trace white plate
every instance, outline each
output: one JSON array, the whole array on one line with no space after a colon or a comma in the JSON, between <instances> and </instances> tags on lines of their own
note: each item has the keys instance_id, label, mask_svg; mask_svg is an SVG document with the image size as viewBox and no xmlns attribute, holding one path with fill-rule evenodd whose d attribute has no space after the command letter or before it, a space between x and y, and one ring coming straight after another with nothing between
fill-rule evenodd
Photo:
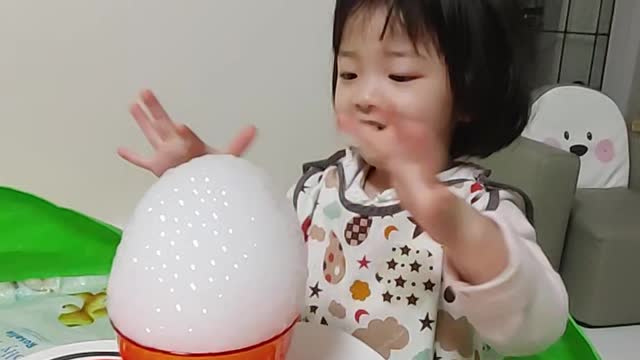
<instances>
[{"instance_id":1,"label":"white plate","mask_svg":"<svg viewBox=\"0 0 640 360\"><path fill-rule=\"evenodd\" d=\"M301 323L295 326L291 348L286 360L381 360L380 355L358 340L345 333L331 330L324 326ZM22 358L25 360L115 360L120 359L117 352L118 348L116 341L94 341L67 345L54 348Z\"/></svg>"},{"instance_id":2,"label":"white plate","mask_svg":"<svg viewBox=\"0 0 640 360\"><path fill-rule=\"evenodd\" d=\"M117 360L121 359L118 353L118 347L116 341L110 340L108 341L96 341L79 343L56 347L34 354L24 357L23 360L90 360Z\"/></svg>"},{"instance_id":3,"label":"white plate","mask_svg":"<svg viewBox=\"0 0 640 360\"><path fill-rule=\"evenodd\" d=\"M339 331L332 330L325 326L300 323L295 327L291 348L286 360L351 360L355 359L362 360L382 360L381 356L369 347L357 339L346 333Z\"/></svg>"}]
</instances>

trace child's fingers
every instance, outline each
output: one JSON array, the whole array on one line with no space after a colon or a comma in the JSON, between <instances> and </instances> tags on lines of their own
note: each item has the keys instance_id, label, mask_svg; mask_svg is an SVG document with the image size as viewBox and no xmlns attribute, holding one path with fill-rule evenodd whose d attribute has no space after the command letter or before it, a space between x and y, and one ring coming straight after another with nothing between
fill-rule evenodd
<instances>
[{"instance_id":1,"label":"child's fingers","mask_svg":"<svg viewBox=\"0 0 640 360\"><path fill-rule=\"evenodd\" d=\"M338 125L341 131L352 137L357 142L356 146L363 147L376 152L385 152L389 151L388 146L392 133L391 129L387 128L381 130L370 124L363 123L355 118L344 115L338 115Z\"/></svg>"},{"instance_id":2,"label":"child's fingers","mask_svg":"<svg viewBox=\"0 0 640 360\"><path fill-rule=\"evenodd\" d=\"M148 109L152 116L154 121L153 124L161 138L165 138L175 131L175 125L172 121L170 117L153 92L149 90L144 90L141 94L142 101Z\"/></svg>"},{"instance_id":3,"label":"child's fingers","mask_svg":"<svg viewBox=\"0 0 640 360\"><path fill-rule=\"evenodd\" d=\"M404 139L414 137L420 134L425 128L424 124L421 120L415 119L410 119L400 118L399 114L394 107L389 106L381 110L382 115L385 120L388 127L392 128L395 134Z\"/></svg>"},{"instance_id":4,"label":"child's fingers","mask_svg":"<svg viewBox=\"0 0 640 360\"><path fill-rule=\"evenodd\" d=\"M128 149L124 148L118 148L118 154L125 160L136 166L149 170L153 167L151 161L144 158L140 156Z\"/></svg>"},{"instance_id":5,"label":"child's fingers","mask_svg":"<svg viewBox=\"0 0 640 360\"><path fill-rule=\"evenodd\" d=\"M394 108L390 107L382 111L384 119L385 118L387 125L397 140L417 154L424 153L424 148L433 145L433 134L427 123L424 119L400 118L397 111Z\"/></svg>"},{"instance_id":6,"label":"child's fingers","mask_svg":"<svg viewBox=\"0 0 640 360\"><path fill-rule=\"evenodd\" d=\"M425 142L430 142L431 138L431 133L426 124L417 120L406 120L402 121L398 121L392 125L399 139L402 139L403 143L414 152L424 148L431 144L425 144Z\"/></svg>"},{"instance_id":7,"label":"child's fingers","mask_svg":"<svg viewBox=\"0 0 640 360\"><path fill-rule=\"evenodd\" d=\"M155 148L160 144L161 140L159 136L146 113L139 104L134 104L130 106L130 112L133 117L141 130L151 145Z\"/></svg>"},{"instance_id":8,"label":"child's fingers","mask_svg":"<svg viewBox=\"0 0 640 360\"><path fill-rule=\"evenodd\" d=\"M227 153L236 156L242 156L246 152L253 142L256 136L257 132L257 128L253 126L249 126L240 131L240 132L232 141L227 149Z\"/></svg>"},{"instance_id":9,"label":"child's fingers","mask_svg":"<svg viewBox=\"0 0 640 360\"><path fill-rule=\"evenodd\" d=\"M190 143L202 143L202 141L187 125L183 124L180 124L176 125L176 132L179 137L185 142Z\"/></svg>"},{"instance_id":10,"label":"child's fingers","mask_svg":"<svg viewBox=\"0 0 640 360\"><path fill-rule=\"evenodd\" d=\"M399 138L402 142L409 156L425 167L423 169L428 175L433 176L444 169L448 160L448 149L443 141L437 134L437 129L430 128L427 123L417 120L408 119L394 124Z\"/></svg>"}]
</instances>

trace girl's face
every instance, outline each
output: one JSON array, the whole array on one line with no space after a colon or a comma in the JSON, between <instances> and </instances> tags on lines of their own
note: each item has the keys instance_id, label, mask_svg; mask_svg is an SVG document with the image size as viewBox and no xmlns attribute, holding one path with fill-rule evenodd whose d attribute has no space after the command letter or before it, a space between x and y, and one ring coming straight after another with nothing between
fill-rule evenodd
<instances>
[{"instance_id":1,"label":"girl's face","mask_svg":"<svg viewBox=\"0 0 640 360\"><path fill-rule=\"evenodd\" d=\"M362 9L347 22L337 58L338 70L338 78L335 96L335 109L338 114L353 118L382 130L389 120L387 114L392 113L396 117L393 121L419 121L448 147L452 131L452 94L446 65L433 44L418 44L417 49L404 30L392 20L383 38L381 38L388 12L387 8L381 7L376 10ZM363 152L362 156L370 164L376 167L376 159Z\"/></svg>"}]
</instances>

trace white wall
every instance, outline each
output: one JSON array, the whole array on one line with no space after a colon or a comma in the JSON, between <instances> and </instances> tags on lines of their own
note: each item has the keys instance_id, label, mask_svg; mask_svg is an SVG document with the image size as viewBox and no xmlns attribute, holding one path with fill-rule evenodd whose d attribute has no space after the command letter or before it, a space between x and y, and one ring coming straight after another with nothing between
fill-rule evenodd
<instances>
[{"instance_id":1,"label":"white wall","mask_svg":"<svg viewBox=\"0 0 640 360\"><path fill-rule=\"evenodd\" d=\"M253 122L261 129L260 139L248 157L271 170L282 190L299 176L302 162L328 155L334 150L337 139L331 116L330 93L330 41L333 2L312 0L240 0L226 1L204 0L175 1L169 0L58 0L54 1L2 0L0 4L0 122L0 183L35 193L55 202L117 224L124 222L138 199L154 178L124 163L115 153L117 145L129 145L141 151L147 150L144 139L127 113L127 108L141 87L154 88L175 119L189 124L213 144L221 144L243 124Z\"/></svg>"},{"instance_id":2,"label":"white wall","mask_svg":"<svg viewBox=\"0 0 640 360\"><path fill-rule=\"evenodd\" d=\"M617 0L606 68L605 73L605 78L603 84L603 91L610 96L617 103L621 110L625 115L630 116L631 95L635 87L640 87L640 83L634 85L634 75L640 66L640 1L636 0Z\"/></svg>"}]
</instances>

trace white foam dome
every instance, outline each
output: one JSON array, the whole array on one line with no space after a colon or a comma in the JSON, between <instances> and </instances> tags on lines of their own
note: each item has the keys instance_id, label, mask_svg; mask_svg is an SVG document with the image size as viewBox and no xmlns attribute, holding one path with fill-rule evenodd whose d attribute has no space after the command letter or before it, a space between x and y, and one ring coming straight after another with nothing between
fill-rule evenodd
<instances>
[{"instance_id":1,"label":"white foam dome","mask_svg":"<svg viewBox=\"0 0 640 360\"><path fill-rule=\"evenodd\" d=\"M207 155L169 171L152 186L139 203L124 232L114 262L108 290L108 311L115 327L127 338L144 346L165 351L194 354L223 352L248 347L268 340L284 331L296 318L303 305L307 271L305 246L301 230L292 206L283 195L274 192L271 180L264 171L245 160L229 156Z\"/></svg>"}]
</instances>

